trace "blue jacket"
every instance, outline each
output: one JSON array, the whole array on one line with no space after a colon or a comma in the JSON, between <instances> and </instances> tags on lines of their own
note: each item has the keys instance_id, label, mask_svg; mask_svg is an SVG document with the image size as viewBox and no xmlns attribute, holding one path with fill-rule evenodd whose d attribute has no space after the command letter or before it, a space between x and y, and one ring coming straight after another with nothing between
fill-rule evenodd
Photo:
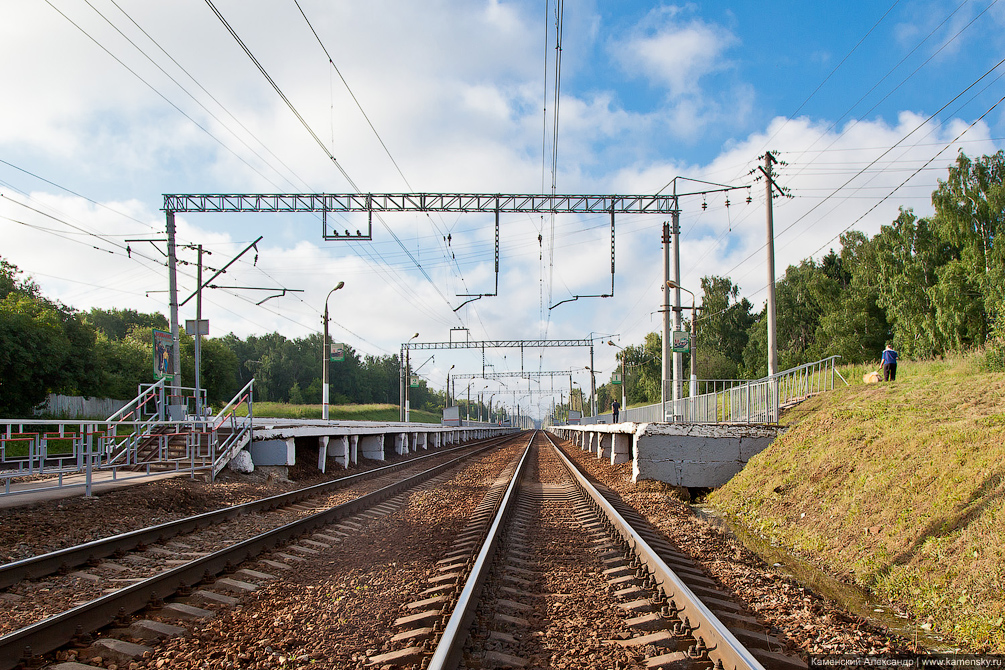
<instances>
[{"instance_id":1,"label":"blue jacket","mask_svg":"<svg viewBox=\"0 0 1005 670\"><path fill-rule=\"evenodd\" d=\"M891 349L885 349L882 354L881 360L883 365L896 365L898 356L897 352Z\"/></svg>"}]
</instances>

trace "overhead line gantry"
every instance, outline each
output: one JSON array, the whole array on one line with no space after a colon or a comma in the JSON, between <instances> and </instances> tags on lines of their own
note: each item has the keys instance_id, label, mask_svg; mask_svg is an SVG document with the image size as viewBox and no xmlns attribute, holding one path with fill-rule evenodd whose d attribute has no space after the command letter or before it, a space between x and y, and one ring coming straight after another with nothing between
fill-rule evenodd
<instances>
[{"instance_id":1,"label":"overhead line gantry","mask_svg":"<svg viewBox=\"0 0 1005 670\"><path fill-rule=\"evenodd\" d=\"M482 353L482 377L486 376L485 349L498 348L519 348L521 352L521 371L523 367L523 353L525 348L589 347L590 353L590 367L593 368L594 346L594 339L538 339L536 340L497 340L445 342L406 342L401 345L401 354L399 358L401 403L400 416L402 421L407 421L407 397L406 386L409 382L410 372L405 366L406 352L418 350L472 349L480 349Z\"/></svg>"}]
</instances>

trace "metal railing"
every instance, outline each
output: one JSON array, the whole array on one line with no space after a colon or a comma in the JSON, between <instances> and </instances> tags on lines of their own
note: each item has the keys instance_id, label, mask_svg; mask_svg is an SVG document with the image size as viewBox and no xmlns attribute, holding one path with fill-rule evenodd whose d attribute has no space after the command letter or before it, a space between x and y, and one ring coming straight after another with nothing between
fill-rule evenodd
<instances>
[{"instance_id":1,"label":"metal railing","mask_svg":"<svg viewBox=\"0 0 1005 670\"><path fill-rule=\"evenodd\" d=\"M737 423L777 423L780 408L813 394L833 389L836 375L835 365L840 357L835 355L815 362L809 363L757 380L697 380L694 396L690 394L690 388L686 388L687 396L675 402L671 400L666 403L666 417L661 403L626 409L620 413L619 422ZM613 422L613 414L607 413L592 417L584 417L580 423L586 425Z\"/></svg>"},{"instance_id":2,"label":"metal railing","mask_svg":"<svg viewBox=\"0 0 1005 670\"><path fill-rule=\"evenodd\" d=\"M29 479L48 479L32 489L63 488L65 475L85 473L85 485L89 496L93 471L111 471L113 479L148 475L152 468L191 472L209 471L213 478L238 451L250 442L253 425L253 379L215 417L190 415L175 421L166 419L169 396L163 380L154 384L142 385L136 398L105 421L85 420L0 419L0 478L3 482L3 494L11 493L11 481ZM243 404L247 408L244 414L237 412Z\"/></svg>"},{"instance_id":3,"label":"metal railing","mask_svg":"<svg viewBox=\"0 0 1005 670\"><path fill-rule=\"evenodd\" d=\"M250 443L253 427L253 389L254 379L251 379L247 385L212 419L212 434L218 439L223 428L225 432L223 441L216 444L217 456L213 464L212 476L214 480L219 471L246 445ZM238 416L237 411L242 404L246 404L247 410L245 416Z\"/></svg>"}]
</instances>

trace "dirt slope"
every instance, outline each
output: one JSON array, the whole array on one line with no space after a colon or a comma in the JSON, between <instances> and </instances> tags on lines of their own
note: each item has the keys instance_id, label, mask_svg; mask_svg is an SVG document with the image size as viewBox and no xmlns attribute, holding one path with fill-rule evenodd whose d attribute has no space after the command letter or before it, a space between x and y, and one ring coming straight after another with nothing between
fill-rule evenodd
<instances>
[{"instance_id":1,"label":"dirt slope","mask_svg":"<svg viewBox=\"0 0 1005 670\"><path fill-rule=\"evenodd\" d=\"M811 399L792 410L787 419L794 426L710 499L733 520L832 572L854 581L899 604L940 633L968 647L1005 652L1005 448L1005 374L981 374L973 360L901 365L896 383L861 385L861 370L851 371L853 384Z\"/></svg>"}]
</instances>

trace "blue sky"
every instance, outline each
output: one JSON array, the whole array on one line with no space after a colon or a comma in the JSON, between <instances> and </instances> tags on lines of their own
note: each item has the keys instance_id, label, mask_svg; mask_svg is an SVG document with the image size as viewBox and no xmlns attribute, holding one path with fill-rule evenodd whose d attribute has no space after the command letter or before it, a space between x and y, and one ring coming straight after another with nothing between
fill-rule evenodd
<instances>
[{"instance_id":1,"label":"blue sky","mask_svg":"<svg viewBox=\"0 0 1005 670\"><path fill-rule=\"evenodd\" d=\"M778 177L796 197L776 204L776 270L826 251L849 226L873 234L903 206L930 214L930 193L960 148L974 155L996 151L1005 136L1005 111L991 108L1005 93L1000 67L951 103L1003 58L1005 6L995 1L904 1L873 3L714 3L570 2L564 11L556 189L568 193L653 193L677 175L743 186L766 148L789 162ZM352 191L351 187L203 1L184 0L162 5L125 0L51 0L8 7L0 32L0 60L5 100L0 113L0 255L32 275L46 294L81 309L123 307L166 312L166 272L153 245L130 243L140 257L126 257L123 240L162 235L161 193ZM550 189L554 118L555 3L457 1L345 3L299 0L308 24L294 2L216 0L215 5L361 191L537 192ZM488 292L492 286L492 219L470 215L388 216L372 244L325 243L316 218L258 215L179 215L180 240L212 249L211 263L222 264L260 234L259 261L241 260L226 277L230 286L272 286L304 290L255 306L265 293L217 290L206 298L213 334L281 332L295 338L319 329L325 294L341 279L347 287L333 298L333 336L369 354L392 353L417 330L421 341L446 341L451 327L469 327L473 339L611 336L626 345L659 328L661 216L618 219L616 297L548 306L573 295L609 289L609 229L605 218L564 216L551 219L510 215L502 221L500 295L463 306L456 294ZM759 308L764 299L764 194L758 183L747 206L740 191L727 209L722 194L682 198L682 284L697 291L702 275L728 275ZM526 369L580 369L589 363L581 350L550 350L525 356ZM480 357L442 353L422 370L440 388L447 369L480 371ZM596 365L604 380L614 367L613 348L598 345ZM498 371L518 369L521 363L506 351L488 353ZM350 89L329 64L312 26Z\"/></svg>"}]
</instances>

